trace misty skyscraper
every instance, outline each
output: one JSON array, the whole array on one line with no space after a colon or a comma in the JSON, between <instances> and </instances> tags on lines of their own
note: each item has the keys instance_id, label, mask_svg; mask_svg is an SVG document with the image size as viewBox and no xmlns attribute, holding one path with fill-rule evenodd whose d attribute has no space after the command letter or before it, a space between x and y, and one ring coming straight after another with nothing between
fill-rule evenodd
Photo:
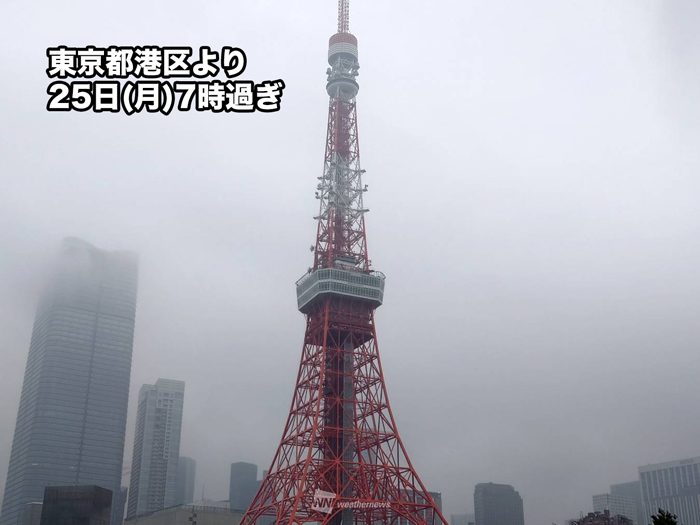
<instances>
[{"instance_id":1,"label":"misty skyscraper","mask_svg":"<svg viewBox=\"0 0 700 525\"><path fill-rule=\"evenodd\" d=\"M148 512L156 511L175 505L177 469L179 454L185 386L185 382L159 378L154 385L144 384L140 390L135 435L130 488L129 494L127 516L132 517Z\"/></svg>"},{"instance_id":2,"label":"misty skyscraper","mask_svg":"<svg viewBox=\"0 0 700 525\"><path fill-rule=\"evenodd\" d=\"M476 485L474 495L475 525L524 525L523 501L520 495L513 487L509 485L490 483L481 483Z\"/></svg>"},{"instance_id":3,"label":"misty skyscraper","mask_svg":"<svg viewBox=\"0 0 700 525\"><path fill-rule=\"evenodd\" d=\"M642 522L644 514L640 483L639 481L633 481L624 483L616 484L610 486L610 493L614 496L626 496L632 498L635 502L636 525L648 525L644 522Z\"/></svg>"},{"instance_id":4,"label":"misty skyscraper","mask_svg":"<svg viewBox=\"0 0 700 525\"><path fill-rule=\"evenodd\" d=\"M194 502L194 488L196 473L196 461L190 457L180 456L178 460L176 483L175 505L185 505Z\"/></svg>"},{"instance_id":5,"label":"misty skyscraper","mask_svg":"<svg viewBox=\"0 0 700 525\"><path fill-rule=\"evenodd\" d=\"M230 509L246 510L254 498L259 486L257 479L257 465L244 462L231 463L230 476L229 499Z\"/></svg>"},{"instance_id":6,"label":"misty skyscraper","mask_svg":"<svg viewBox=\"0 0 700 525\"><path fill-rule=\"evenodd\" d=\"M67 238L62 242L56 267L36 313L20 401L6 483L0 525L21 525L26 503L42 500L45 486L53 485L96 485L116 492L120 489L131 365L137 289L138 257L132 252L106 252L76 238ZM113 523L120 519L115 509Z\"/></svg>"}]
</instances>

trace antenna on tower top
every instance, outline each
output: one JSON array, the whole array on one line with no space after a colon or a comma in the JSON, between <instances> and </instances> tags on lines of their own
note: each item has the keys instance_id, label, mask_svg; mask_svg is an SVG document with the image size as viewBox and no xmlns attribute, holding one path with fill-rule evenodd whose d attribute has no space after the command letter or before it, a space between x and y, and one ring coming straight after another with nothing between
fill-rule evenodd
<instances>
[{"instance_id":1,"label":"antenna on tower top","mask_svg":"<svg viewBox=\"0 0 700 525\"><path fill-rule=\"evenodd\" d=\"M349 0L338 0L338 33L349 33Z\"/></svg>"}]
</instances>

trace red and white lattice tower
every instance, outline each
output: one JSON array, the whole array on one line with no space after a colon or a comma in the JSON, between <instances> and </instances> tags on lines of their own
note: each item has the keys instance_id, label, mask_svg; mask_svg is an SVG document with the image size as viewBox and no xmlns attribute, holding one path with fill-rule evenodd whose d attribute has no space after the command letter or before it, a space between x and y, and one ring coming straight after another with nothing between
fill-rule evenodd
<instances>
[{"instance_id":1,"label":"red and white lattice tower","mask_svg":"<svg viewBox=\"0 0 700 525\"><path fill-rule=\"evenodd\" d=\"M317 188L320 205L313 267L297 282L298 309L306 315L306 330L298 375L289 415L282 438L268 473L240 525L301 524L313 522L332 525L409 525L440 525L446 522L412 466L400 437L389 403L378 350L374 312L383 300L385 275L371 270L367 249L363 200L362 170L360 166L356 106L358 63L357 39L349 31L349 0L339 0L338 32L330 38L327 91L330 99L324 170Z\"/></svg>"}]
</instances>

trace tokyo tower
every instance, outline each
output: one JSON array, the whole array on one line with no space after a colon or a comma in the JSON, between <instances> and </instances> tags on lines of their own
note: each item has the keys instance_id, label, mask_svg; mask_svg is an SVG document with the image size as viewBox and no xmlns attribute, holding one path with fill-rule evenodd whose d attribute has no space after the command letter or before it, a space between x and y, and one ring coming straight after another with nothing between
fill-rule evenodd
<instances>
[{"instance_id":1,"label":"tokyo tower","mask_svg":"<svg viewBox=\"0 0 700 525\"><path fill-rule=\"evenodd\" d=\"M268 472L240 525L301 524L317 522L326 525L409 525L436 525L447 524L412 466L398 433L387 395L378 349L374 311L383 301L385 276L371 269L368 255L363 200L367 187L362 185L356 113L357 78L359 69L357 39L349 32L349 0L339 0L338 32L330 38L326 89L330 98L324 169L319 179L316 196L320 203L313 265L297 283L298 308L306 317L306 328L300 365L289 415L280 443Z\"/></svg>"}]
</instances>

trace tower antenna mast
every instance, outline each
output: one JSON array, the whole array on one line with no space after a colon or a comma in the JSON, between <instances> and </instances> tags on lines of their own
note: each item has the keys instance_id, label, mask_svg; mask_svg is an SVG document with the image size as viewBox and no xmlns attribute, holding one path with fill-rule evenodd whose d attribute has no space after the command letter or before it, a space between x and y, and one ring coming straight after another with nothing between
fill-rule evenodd
<instances>
[{"instance_id":1,"label":"tower antenna mast","mask_svg":"<svg viewBox=\"0 0 700 525\"><path fill-rule=\"evenodd\" d=\"M350 33L349 26L349 6L350 0L338 0L338 33Z\"/></svg>"}]
</instances>

